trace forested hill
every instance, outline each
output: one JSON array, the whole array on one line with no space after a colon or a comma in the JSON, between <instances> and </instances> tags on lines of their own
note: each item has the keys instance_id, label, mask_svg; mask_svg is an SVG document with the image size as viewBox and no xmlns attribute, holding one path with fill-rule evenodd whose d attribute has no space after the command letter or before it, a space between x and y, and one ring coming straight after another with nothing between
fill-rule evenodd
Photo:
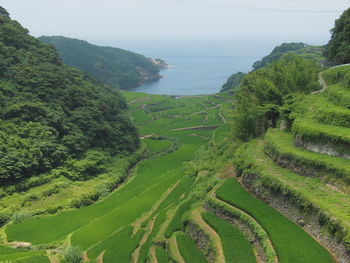
<instances>
[{"instance_id":1,"label":"forested hill","mask_svg":"<svg viewBox=\"0 0 350 263\"><path fill-rule=\"evenodd\" d=\"M142 55L121 49L117 48L96 46L82 40L75 39L59 36L42 36L39 39L54 46L63 60L65 64L78 68L91 74L103 82L113 87L124 89L135 87L146 81L156 80L160 78L159 73L160 67L150 59Z\"/></svg>"},{"instance_id":2,"label":"forested hill","mask_svg":"<svg viewBox=\"0 0 350 263\"><path fill-rule=\"evenodd\" d=\"M126 104L123 97L115 89L105 86L98 81L76 69L64 65L53 47L29 35L27 30L21 26L17 21L11 20L6 10L0 6L0 185L9 184L44 173L62 164L65 160L83 157L89 150L102 148L110 154L133 151L138 146L139 141L136 129L125 114ZM100 152L96 151L89 156L98 156Z\"/></svg>"},{"instance_id":3,"label":"forested hill","mask_svg":"<svg viewBox=\"0 0 350 263\"><path fill-rule=\"evenodd\" d=\"M278 60L289 54L291 54L301 58L310 59L317 62L318 64L323 65L326 63L325 52L326 48L323 46L314 46L310 45L300 42L293 42L289 43L283 43L272 50L271 53L265 56L260 60L255 62L252 66L253 70L255 71L269 65ZM233 74L228 78L226 82L222 87L221 92L229 90L236 92L238 88L242 81L245 74L241 72L238 72Z\"/></svg>"},{"instance_id":4,"label":"forested hill","mask_svg":"<svg viewBox=\"0 0 350 263\"><path fill-rule=\"evenodd\" d=\"M290 43L283 43L280 45L275 47L270 54L269 54L253 64L253 69L256 70L265 66L279 59L284 55L288 53L295 54L302 57L315 60L321 63L323 63L325 59L323 55L325 48L322 46L314 46L310 45L300 42L292 42Z\"/></svg>"}]
</instances>

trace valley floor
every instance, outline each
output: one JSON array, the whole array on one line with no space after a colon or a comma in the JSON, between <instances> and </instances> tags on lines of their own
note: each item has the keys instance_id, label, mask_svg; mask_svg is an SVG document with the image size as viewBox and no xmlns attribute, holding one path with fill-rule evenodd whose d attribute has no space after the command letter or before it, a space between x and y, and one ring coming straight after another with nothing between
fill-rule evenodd
<instances>
[{"instance_id":1,"label":"valley floor","mask_svg":"<svg viewBox=\"0 0 350 263\"><path fill-rule=\"evenodd\" d=\"M230 140L227 118L230 107L230 95L224 93L216 95L185 97L175 97L125 92L134 122L138 125L143 144L147 149L142 160L134 168L126 182L104 199L89 206L48 216L38 216L19 224L10 224L1 229L3 243L0 247L0 262L36 263L45 262L59 262L62 250L68 246L76 246L83 252L85 262L103 262L107 263L124 262L190 262L233 262L330 263L335 261L327 249L308 234L299 226L263 202L252 196L235 178L235 171L230 162L230 151L226 152L225 147L235 147L235 142ZM11 242L30 242L30 249L10 249ZM215 165L214 158L218 158Z\"/></svg>"}]
</instances>

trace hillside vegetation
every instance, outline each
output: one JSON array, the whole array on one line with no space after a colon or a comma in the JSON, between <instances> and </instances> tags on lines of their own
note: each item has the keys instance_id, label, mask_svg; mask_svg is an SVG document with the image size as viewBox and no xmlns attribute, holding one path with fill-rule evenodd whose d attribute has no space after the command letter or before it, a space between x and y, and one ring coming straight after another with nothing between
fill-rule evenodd
<instances>
[{"instance_id":1,"label":"hillside vegetation","mask_svg":"<svg viewBox=\"0 0 350 263\"><path fill-rule=\"evenodd\" d=\"M324 235L324 243L332 247L335 243L339 247L336 251L339 262L348 262L350 249L350 208L349 204L350 194L350 139L350 120L349 103L346 99L349 92L349 65L326 70L319 74L319 79L323 86L321 90L312 92L308 87L312 82L302 82L296 85L299 89L290 89L294 85L288 84L283 100L274 100L274 96L268 97L266 103L278 102L268 106L274 110L274 114L267 115L263 113L259 119L258 110L251 110L254 102L257 108L263 107L264 89L255 90L244 85L251 77L260 78L255 72L249 74L243 81L240 88L236 94L234 116L235 121L234 132L243 139L247 139L264 135L243 145L235 154L234 163L241 175L242 182L249 190L260 198L278 208L310 231L315 235ZM317 67L307 76L314 80L317 74ZM247 97L247 92L253 97L250 104L243 104ZM306 71L303 67L301 72L306 72L313 69L309 64ZM288 211L282 208L287 204L290 206ZM258 98L254 99L254 94L258 94ZM333 241L329 241L328 237L333 237ZM266 133L264 132L267 127L270 127ZM311 87L318 87L314 83ZM265 78L270 76L264 73ZM262 68L267 69L273 65ZM242 123L241 127L235 126Z\"/></svg>"},{"instance_id":2,"label":"hillside vegetation","mask_svg":"<svg viewBox=\"0 0 350 263\"><path fill-rule=\"evenodd\" d=\"M164 61L158 59L154 61L139 54L118 48L97 46L82 40L75 39L59 36L43 36L38 39L54 46L65 64L79 69L89 73L104 83L110 85L111 87L124 89L136 87L142 83L148 81L156 80L160 78L159 73L160 67L164 66Z\"/></svg>"},{"instance_id":3,"label":"hillside vegetation","mask_svg":"<svg viewBox=\"0 0 350 263\"><path fill-rule=\"evenodd\" d=\"M337 65L340 64L350 63L350 8L343 12L340 18L335 21L335 24L331 32L332 33L331 38L327 46L326 56L330 62Z\"/></svg>"},{"instance_id":4,"label":"hillside vegetation","mask_svg":"<svg viewBox=\"0 0 350 263\"><path fill-rule=\"evenodd\" d=\"M11 20L6 10L1 7L0 12L0 119L0 196L2 201L7 196L48 182L54 177L62 176L74 180L84 180L94 176L100 171L105 160L113 156L127 155L135 151L139 145L138 133L126 113L127 105L121 94L80 71L63 65L57 53L54 48L30 36L27 31L18 22ZM2 205L0 213L3 213Z\"/></svg>"},{"instance_id":5,"label":"hillside vegetation","mask_svg":"<svg viewBox=\"0 0 350 263\"><path fill-rule=\"evenodd\" d=\"M43 248L47 248L49 257L63 260L66 256L63 247L71 246L79 248L86 261L115 262L275 262L277 258L282 262L333 262L329 253L298 226L271 208L249 195L236 180L231 178L234 174L229 163L234 152L240 143L229 135L229 126L226 122L230 111L230 95L224 92L219 95L184 97L175 97L134 93L124 93L128 101L131 115L138 124L143 143L148 149L145 153L145 157L132 172L126 183L104 199L89 206L51 216L37 216L20 223L6 225L2 233L4 243L19 240L31 243L32 250L16 250L3 247L8 250L7 254L0 256L0 260L11 259L15 262L28 262L38 254L44 256ZM255 210L270 214L268 219L263 215L255 214ZM286 230L291 235L285 236ZM277 223L279 228L274 230Z\"/></svg>"},{"instance_id":6,"label":"hillside vegetation","mask_svg":"<svg viewBox=\"0 0 350 263\"><path fill-rule=\"evenodd\" d=\"M4 64L4 80L11 88L0 94L3 98L4 118L1 122L7 130L1 140L10 147L21 145L6 140L7 136L16 136L21 140L30 133L15 134L22 124L39 125L51 128L52 115L46 118L43 110L14 111L5 101L19 90L28 91L19 97L19 102L26 102L25 98L33 98L44 105L48 113L62 106L62 112L75 118L61 126L62 130L76 124L80 133L94 140L79 152L72 152L63 163L45 173L42 178L50 178L38 184L28 179L2 188L0 204L0 262L25 263L63 262L68 263L94 262L103 263L125 262L142 263L150 262L205 263L241 262L246 263L350 263L350 146L349 130L350 90L350 66L341 66L323 70L317 60L308 59L297 54L286 54L243 76L241 81L229 80L236 85L234 91L202 96L172 96L127 92L123 92L126 102L115 92L77 70L63 66L52 47L33 39L15 22L10 20L6 11L0 8L0 27L6 25L1 37L12 31L3 41L4 51L15 52L6 58L27 58L17 66L22 70L6 73L8 62ZM87 97L78 93L85 110L74 116L75 108L70 108L75 93L61 98L70 87L74 77L80 77L73 89L88 91ZM58 92L46 83L62 71L65 75L55 85L66 85ZM24 65L41 77L28 79L28 72L21 74ZM66 134L57 129L57 143L71 150L62 141ZM96 133L92 128L120 128L111 133ZM41 75L51 68L54 63L56 69L47 80ZM113 116L124 120L129 126L109 116L110 107L116 110ZM14 42L18 29L22 30L20 43ZM42 57L43 52L53 58L50 63ZM99 100L106 93L112 101ZM121 144L114 144L113 136L119 137ZM136 124L138 131L130 124L129 118ZM92 115L103 110L103 117ZM3 158L13 155L3 151ZM31 137L42 138L38 132ZM33 141L28 141L28 147L33 147ZM35 56L30 52L37 52L41 56ZM35 65L42 66L40 72ZM18 152L28 153L27 149ZM131 153L140 144L138 150Z\"/></svg>"},{"instance_id":7,"label":"hillside vegetation","mask_svg":"<svg viewBox=\"0 0 350 263\"><path fill-rule=\"evenodd\" d=\"M252 66L253 70L257 70L262 68L285 56L294 55L298 57L312 60L323 67L326 62L326 59L324 55L326 49L322 46L314 46L303 43L295 43L284 43L274 48L272 52L268 55L264 57L260 60L255 62ZM230 90L234 92L236 91L238 86L242 83L243 78L245 74L241 72L238 72L233 74L228 78L226 82L222 87L221 92Z\"/></svg>"}]
</instances>

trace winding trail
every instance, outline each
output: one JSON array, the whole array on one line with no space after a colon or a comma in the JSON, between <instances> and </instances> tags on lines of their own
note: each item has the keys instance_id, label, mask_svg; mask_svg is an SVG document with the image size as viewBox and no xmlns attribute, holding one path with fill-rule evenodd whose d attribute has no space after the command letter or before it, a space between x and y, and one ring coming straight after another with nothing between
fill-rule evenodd
<instances>
[{"instance_id":1,"label":"winding trail","mask_svg":"<svg viewBox=\"0 0 350 263\"><path fill-rule=\"evenodd\" d=\"M322 75L323 72L320 72L318 75L318 80L322 87L322 89L312 92L312 94L315 94L322 93L329 88L328 87L328 86ZM350 63L346 64L345 64L334 66L328 69L338 68L339 67L350 66Z\"/></svg>"},{"instance_id":2,"label":"winding trail","mask_svg":"<svg viewBox=\"0 0 350 263\"><path fill-rule=\"evenodd\" d=\"M328 87L328 86L322 75L323 72L320 72L318 75L318 80L322 87L322 89L312 92L312 94L317 94L322 93L329 88Z\"/></svg>"}]
</instances>

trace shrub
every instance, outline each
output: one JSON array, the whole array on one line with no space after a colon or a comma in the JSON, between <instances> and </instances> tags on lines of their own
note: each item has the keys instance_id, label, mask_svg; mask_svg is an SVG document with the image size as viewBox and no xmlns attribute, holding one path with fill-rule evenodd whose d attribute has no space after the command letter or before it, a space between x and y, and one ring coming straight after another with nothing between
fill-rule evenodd
<instances>
[{"instance_id":1,"label":"shrub","mask_svg":"<svg viewBox=\"0 0 350 263\"><path fill-rule=\"evenodd\" d=\"M65 249L62 254L63 256L63 263L79 263L83 262L83 258L81 253L78 247L69 247Z\"/></svg>"},{"instance_id":2,"label":"shrub","mask_svg":"<svg viewBox=\"0 0 350 263\"><path fill-rule=\"evenodd\" d=\"M92 204L98 200L99 198L98 194L95 192L87 194L81 196L80 198L76 199L75 199L71 202L71 206L75 208L78 208L91 205Z\"/></svg>"},{"instance_id":3,"label":"shrub","mask_svg":"<svg viewBox=\"0 0 350 263\"><path fill-rule=\"evenodd\" d=\"M14 224L18 224L29 220L32 216L32 214L25 212L16 212L12 215L11 220Z\"/></svg>"},{"instance_id":4,"label":"shrub","mask_svg":"<svg viewBox=\"0 0 350 263\"><path fill-rule=\"evenodd\" d=\"M95 189L96 194L98 195L99 199L106 197L109 193L111 188L109 187L105 184L100 184L102 185L97 185Z\"/></svg>"},{"instance_id":5,"label":"shrub","mask_svg":"<svg viewBox=\"0 0 350 263\"><path fill-rule=\"evenodd\" d=\"M1 227L7 223L9 219L9 215L3 212L0 212L0 227Z\"/></svg>"}]
</instances>

